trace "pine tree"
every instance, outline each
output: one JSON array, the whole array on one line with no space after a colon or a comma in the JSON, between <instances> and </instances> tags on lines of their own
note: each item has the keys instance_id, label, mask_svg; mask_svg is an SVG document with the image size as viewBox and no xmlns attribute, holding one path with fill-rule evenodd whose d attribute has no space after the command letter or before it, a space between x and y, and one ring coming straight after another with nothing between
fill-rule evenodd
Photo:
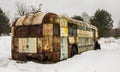
<instances>
[{"instance_id":1,"label":"pine tree","mask_svg":"<svg viewBox=\"0 0 120 72\"><path fill-rule=\"evenodd\" d=\"M7 13L3 12L3 11L0 7L0 35L5 34L9 35L8 34L10 33L10 28L9 19L6 14Z\"/></svg>"},{"instance_id":2,"label":"pine tree","mask_svg":"<svg viewBox=\"0 0 120 72\"><path fill-rule=\"evenodd\" d=\"M95 13L93 17L90 21L91 21L91 24L95 25L98 29L99 38L100 37L106 37L110 36L110 30L112 29L113 25L113 21L111 17L111 14L107 12L108 11L101 9L103 10L98 9Z\"/></svg>"}]
</instances>

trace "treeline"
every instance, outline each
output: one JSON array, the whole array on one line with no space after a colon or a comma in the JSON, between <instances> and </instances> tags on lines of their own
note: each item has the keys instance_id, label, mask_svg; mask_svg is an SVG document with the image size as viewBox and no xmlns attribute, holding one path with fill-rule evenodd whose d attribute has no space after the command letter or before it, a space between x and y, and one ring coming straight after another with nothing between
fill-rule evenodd
<instances>
[{"instance_id":1,"label":"treeline","mask_svg":"<svg viewBox=\"0 0 120 72\"><path fill-rule=\"evenodd\" d=\"M110 33L112 37L118 38L119 36L120 38L120 28L114 28L116 29L111 29Z\"/></svg>"},{"instance_id":2,"label":"treeline","mask_svg":"<svg viewBox=\"0 0 120 72\"><path fill-rule=\"evenodd\" d=\"M87 17L82 17L78 15L79 16L76 15L71 18L75 19L87 22L91 24L96 26L98 29L99 38L102 37L109 37L113 36L112 32L111 32L113 25L113 21L111 17L111 14L107 11L102 9L98 9L98 11L97 9L93 17L92 15L91 18L89 15L88 18ZM119 34L120 32L119 30L119 32L117 31ZM84 19L86 18L86 20L84 20ZM83 20L82 18L83 18L84 18ZM89 19L89 20L88 21L88 19Z\"/></svg>"},{"instance_id":3,"label":"treeline","mask_svg":"<svg viewBox=\"0 0 120 72\"><path fill-rule=\"evenodd\" d=\"M3 11L0 7L0 36L3 35L9 35L10 33L10 22L8 21L10 21L6 13L4 12Z\"/></svg>"},{"instance_id":4,"label":"treeline","mask_svg":"<svg viewBox=\"0 0 120 72\"><path fill-rule=\"evenodd\" d=\"M110 36L119 37L120 35L120 29L112 29L113 25L113 21L111 17L111 15L108 11L101 9L97 9L99 10L96 10L93 16L89 16L88 14L84 12L82 15L83 16L77 15L75 15L72 17L71 18L86 22L88 22L90 24L95 25L98 29L99 38L100 37L112 37ZM0 8L0 35L4 35L5 34L9 35L10 31L10 20L6 13ZM26 15L30 13L41 11L40 9L42 8L36 9L33 7L30 9L30 6L29 9L26 5L25 7L25 4L20 3L16 3L17 10L16 11L18 16L16 18L21 16Z\"/></svg>"}]
</instances>

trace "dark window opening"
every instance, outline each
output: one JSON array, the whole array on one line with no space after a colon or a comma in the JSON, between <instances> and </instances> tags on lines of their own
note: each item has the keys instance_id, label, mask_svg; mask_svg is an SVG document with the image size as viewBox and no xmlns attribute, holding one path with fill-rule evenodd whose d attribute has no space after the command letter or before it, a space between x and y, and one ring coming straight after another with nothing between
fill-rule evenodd
<instances>
[{"instance_id":1,"label":"dark window opening","mask_svg":"<svg viewBox=\"0 0 120 72\"><path fill-rule=\"evenodd\" d=\"M29 29L29 36L42 36L42 26L35 25L37 26L30 26Z\"/></svg>"},{"instance_id":2,"label":"dark window opening","mask_svg":"<svg viewBox=\"0 0 120 72\"><path fill-rule=\"evenodd\" d=\"M30 26L19 26L15 27L15 37L27 37L38 36L42 36L42 25L34 25Z\"/></svg>"},{"instance_id":3,"label":"dark window opening","mask_svg":"<svg viewBox=\"0 0 120 72\"><path fill-rule=\"evenodd\" d=\"M77 25L70 23L68 23L68 34L71 36L77 36Z\"/></svg>"},{"instance_id":4,"label":"dark window opening","mask_svg":"<svg viewBox=\"0 0 120 72\"><path fill-rule=\"evenodd\" d=\"M15 37L26 37L28 34L28 27L23 27L19 26L21 27L16 27L15 30Z\"/></svg>"},{"instance_id":5,"label":"dark window opening","mask_svg":"<svg viewBox=\"0 0 120 72\"><path fill-rule=\"evenodd\" d=\"M54 24L54 36L60 36L60 25L58 24Z\"/></svg>"}]
</instances>

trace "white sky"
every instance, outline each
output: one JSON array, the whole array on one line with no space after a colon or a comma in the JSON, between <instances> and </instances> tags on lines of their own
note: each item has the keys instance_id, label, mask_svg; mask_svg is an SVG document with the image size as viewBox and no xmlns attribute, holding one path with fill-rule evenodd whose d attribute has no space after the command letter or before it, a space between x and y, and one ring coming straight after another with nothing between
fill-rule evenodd
<instances>
[{"instance_id":1,"label":"white sky","mask_svg":"<svg viewBox=\"0 0 120 72\"><path fill-rule=\"evenodd\" d=\"M16 8L15 7L15 1L18 1L23 2L29 6L33 5L33 6L38 8L40 3L42 3L42 10L43 12L47 11L54 12L61 14L65 14L71 17L71 16L76 15L80 15L84 12L88 13L88 15L93 16L95 12L98 8L100 9L104 9L108 11L110 14L111 12L112 18L114 21L114 27L117 27L117 25L120 20L119 14L120 12L120 8L119 10L120 4L120 0L0 0L0 7L7 12L11 12L9 13L10 17L14 18L12 17L14 17Z\"/></svg>"}]
</instances>

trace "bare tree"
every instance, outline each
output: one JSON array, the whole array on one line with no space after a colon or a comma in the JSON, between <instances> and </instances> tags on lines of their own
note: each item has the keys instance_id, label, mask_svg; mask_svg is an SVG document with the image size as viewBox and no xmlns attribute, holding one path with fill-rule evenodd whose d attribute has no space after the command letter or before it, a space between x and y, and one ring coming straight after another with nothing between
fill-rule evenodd
<instances>
[{"instance_id":1,"label":"bare tree","mask_svg":"<svg viewBox=\"0 0 120 72\"><path fill-rule=\"evenodd\" d=\"M23 3L21 3L17 1L16 4L17 11L17 15L22 16L26 15L30 13L31 9L28 7Z\"/></svg>"},{"instance_id":2,"label":"bare tree","mask_svg":"<svg viewBox=\"0 0 120 72\"><path fill-rule=\"evenodd\" d=\"M39 9L35 8L32 4L29 8L26 4L22 3L21 3L17 1L16 4L17 11L17 15L22 16L27 15L31 13L41 12L41 8L42 4L39 5Z\"/></svg>"}]
</instances>

